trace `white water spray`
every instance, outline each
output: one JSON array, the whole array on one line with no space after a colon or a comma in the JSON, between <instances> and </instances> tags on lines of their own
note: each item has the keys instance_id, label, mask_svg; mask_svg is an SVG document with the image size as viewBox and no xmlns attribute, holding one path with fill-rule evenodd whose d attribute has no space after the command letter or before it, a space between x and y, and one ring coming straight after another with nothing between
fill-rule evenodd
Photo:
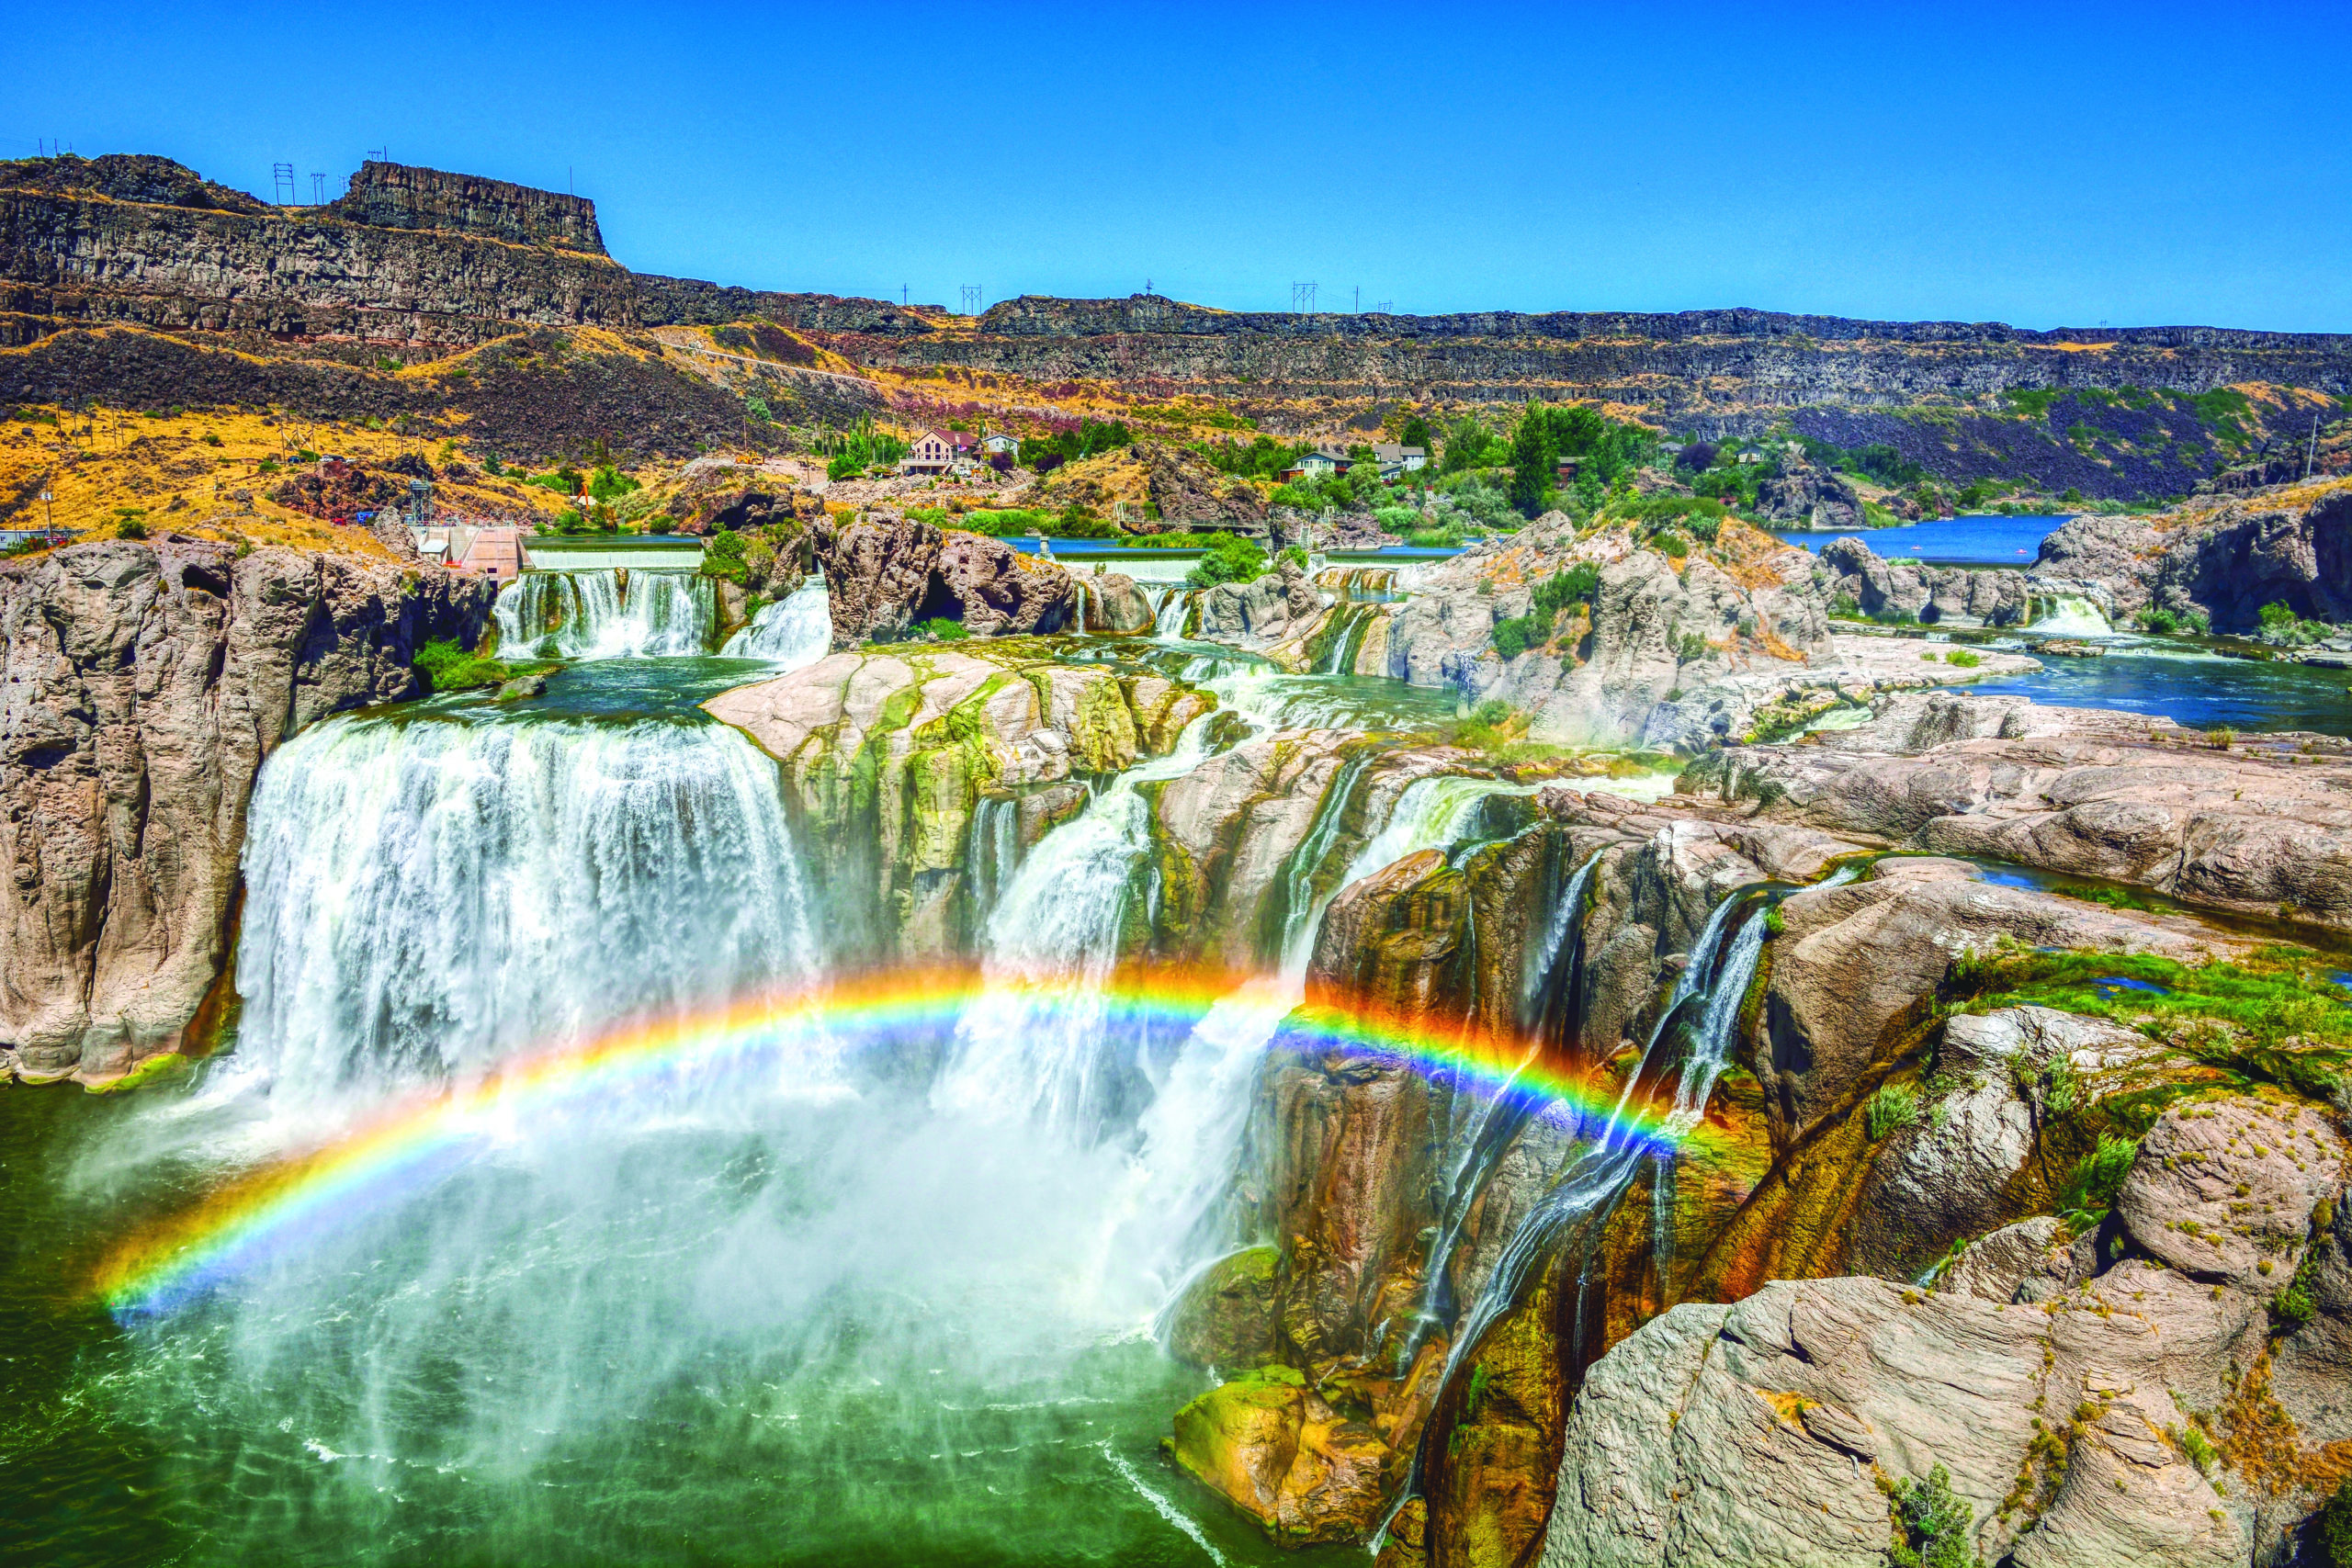
<instances>
[{"instance_id":1,"label":"white water spray","mask_svg":"<svg viewBox=\"0 0 2352 1568\"><path fill-rule=\"evenodd\" d=\"M612 570L526 572L501 590L493 608L501 653L506 657L584 659L682 657L706 653L717 616L714 581L696 573L639 569L626 572Z\"/></svg>"}]
</instances>

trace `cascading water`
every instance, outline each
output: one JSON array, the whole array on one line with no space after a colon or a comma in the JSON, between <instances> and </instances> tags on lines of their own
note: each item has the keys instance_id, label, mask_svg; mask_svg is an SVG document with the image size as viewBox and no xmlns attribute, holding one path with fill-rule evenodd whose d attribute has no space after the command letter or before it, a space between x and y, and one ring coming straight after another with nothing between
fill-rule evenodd
<instances>
[{"instance_id":1,"label":"cascading water","mask_svg":"<svg viewBox=\"0 0 2352 1568\"><path fill-rule=\"evenodd\" d=\"M764 660L786 671L801 668L824 657L831 650L832 633L828 589L822 576L814 576L788 596L762 606L750 624L730 635L722 650L724 656Z\"/></svg>"},{"instance_id":2,"label":"cascading water","mask_svg":"<svg viewBox=\"0 0 2352 1568\"><path fill-rule=\"evenodd\" d=\"M694 572L637 570L526 572L500 591L493 611L501 653L507 657L586 659L681 657L707 653L718 614L714 581Z\"/></svg>"},{"instance_id":3,"label":"cascading water","mask_svg":"<svg viewBox=\"0 0 2352 1568\"><path fill-rule=\"evenodd\" d=\"M2043 614L2028 627L2030 631L2047 636L2075 637L2112 636L2114 629L2098 604L2089 599L2073 595L2060 595L2053 598Z\"/></svg>"},{"instance_id":4,"label":"cascading water","mask_svg":"<svg viewBox=\"0 0 2352 1568\"><path fill-rule=\"evenodd\" d=\"M1165 640L1179 639L1183 634L1192 600L1192 592L1181 584L1167 589L1161 595L1155 607L1155 637Z\"/></svg>"}]
</instances>

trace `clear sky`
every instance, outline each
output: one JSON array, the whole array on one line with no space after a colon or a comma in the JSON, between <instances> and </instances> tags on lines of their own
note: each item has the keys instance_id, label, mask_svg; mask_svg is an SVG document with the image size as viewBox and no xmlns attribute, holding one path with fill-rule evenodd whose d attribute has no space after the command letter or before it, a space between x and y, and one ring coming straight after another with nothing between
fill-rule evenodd
<instances>
[{"instance_id":1,"label":"clear sky","mask_svg":"<svg viewBox=\"0 0 2352 1568\"><path fill-rule=\"evenodd\" d=\"M762 288L881 295L956 306L967 283L985 296L1159 293L1234 309L1288 309L1293 281L1316 280L1323 310L1390 300L1397 310L1759 308L1896 319L2001 320L2026 326L2199 323L2292 330L2352 331L2352 4L1711 5L1572 6L786 6L506 3L285 8L183 2L19 9L0 37L0 154L26 156L46 137L83 152L158 152L266 197L277 160L340 189L367 152L592 196L611 251L629 267Z\"/></svg>"}]
</instances>

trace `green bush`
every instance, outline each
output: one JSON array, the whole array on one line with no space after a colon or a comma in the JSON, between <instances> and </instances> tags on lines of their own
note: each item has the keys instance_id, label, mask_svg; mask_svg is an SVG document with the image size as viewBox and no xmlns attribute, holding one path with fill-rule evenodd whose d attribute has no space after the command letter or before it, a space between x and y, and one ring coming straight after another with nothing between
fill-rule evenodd
<instances>
[{"instance_id":1,"label":"green bush","mask_svg":"<svg viewBox=\"0 0 2352 1568\"><path fill-rule=\"evenodd\" d=\"M1953 666L1962 668L1975 668L1981 666L1983 660L1979 655L1968 649L1958 649L1951 651L1947 657L1947 662Z\"/></svg>"},{"instance_id":2,"label":"green bush","mask_svg":"<svg viewBox=\"0 0 2352 1568\"><path fill-rule=\"evenodd\" d=\"M1304 570L1309 566L1309 557L1303 546L1292 545L1281 550L1275 558L1277 564L1289 563Z\"/></svg>"},{"instance_id":3,"label":"green bush","mask_svg":"<svg viewBox=\"0 0 2352 1568\"><path fill-rule=\"evenodd\" d=\"M1199 590L1227 582L1247 583L1254 581L1267 570L1267 554L1254 540L1220 530L1207 536L1204 557L1186 577L1189 585Z\"/></svg>"},{"instance_id":4,"label":"green bush","mask_svg":"<svg viewBox=\"0 0 2352 1568\"><path fill-rule=\"evenodd\" d=\"M618 473L613 466L608 464L597 468L588 479L587 492L592 499L599 501L611 501L641 489L639 481Z\"/></svg>"},{"instance_id":5,"label":"green bush","mask_svg":"<svg viewBox=\"0 0 2352 1568\"><path fill-rule=\"evenodd\" d=\"M2061 1184L2055 1196L2060 1209L2065 1213L2098 1213L2109 1209L2138 1156L2138 1140L2102 1133L2094 1150L2078 1161Z\"/></svg>"},{"instance_id":6,"label":"green bush","mask_svg":"<svg viewBox=\"0 0 2352 1568\"><path fill-rule=\"evenodd\" d=\"M2320 1515L2320 1536L2331 1568L2352 1568L2352 1478L2347 1478L2336 1490Z\"/></svg>"},{"instance_id":7,"label":"green bush","mask_svg":"<svg viewBox=\"0 0 2352 1568\"><path fill-rule=\"evenodd\" d=\"M1968 1504L1952 1494L1947 1467L1937 1463L1925 1484L1912 1478L1897 1482L1891 1495L1893 1522L1901 1539L1890 1547L1890 1560L1899 1568L1975 1568L1981 1562L1969 1539L1973 1521Z\"/></svg>"},{"instance_id":8,"label":"green bush","mask_svg":"<svg viewBox=\"0 0 2352 1568\"><path fill-rule=\"evenodd\" d=\"M746 560L748 543L741 532L729 531L717 534L709 539L704 550L700 570L702 575L731 582L739 586L746 585L748 574Z\"/></svg>"},{"instance_id":9,"label":"green bush","mask_svg":"<svg viewBox=\"0 0 2352 1568\"><path fill-rule=\"evenodd\" d=\"M1496 624L1491 639L1500 657L1507 661L1547 641L1551 634L1555 613L1547 609L1538 608L1522 616L1506 619Z\"/></svg>"},{"instance_id":10,"label":"green bush","mask_svg":"<svg viewBox=\"0 0 2352 1568\"><path fill-rule=\"evenodd\" d=\"M1653 547L1672 559L1679 560L1690 556L1691 542L1685 535L1671 529L1664 529L1652 536L1648 542Z\"/></svg>"},{"instance_id":11,"label":"green bush","mask_svg":"<svg viewBox=\"0 0 2352 1568\"><path fill-rule=\"evenodd\" d=\"M456 641L442 639L428 641L414 656L412 668L423 678L429 692L438 694L501 684L517 673L514 668L490 656L465 650Z\"/></svg>"},{"instance_id":12,"label":"green bush","mask_svg":"<svg viewBox=\"0 0 2352 1568\"><path fill-rule=\"evenodd\" d=\"M971 634L960 621L945 617L935 617L912 624L910 629L910 636L916 638L927 637L941 641L956 641L967 639Z\"/></svg>"},{"instance_id":13,"label":"green bush","mask_svg":"<svg viewBox=\"0 0 2352 1568\"><path fill-rule=\"evenodd\" d=\"M1917 1089L1906 1083L1890 1083L1880 1086L1867 1104L1866 1120L1869 1137L1875 1142L1898 1130L1914 1125L1919 1118Z\"/></svg>"},{"instance_id":14,"label":"green bush","mask_svg":"<svg viewBox=\"0 0 2352 1568\"><path fill-rule=\"evenodd\" d=\"M135 512L128 512L119 516L115 525L116 537L128 540L140 540L148 537L148 531L141 515Z\"/></svg>"}]
</instances>

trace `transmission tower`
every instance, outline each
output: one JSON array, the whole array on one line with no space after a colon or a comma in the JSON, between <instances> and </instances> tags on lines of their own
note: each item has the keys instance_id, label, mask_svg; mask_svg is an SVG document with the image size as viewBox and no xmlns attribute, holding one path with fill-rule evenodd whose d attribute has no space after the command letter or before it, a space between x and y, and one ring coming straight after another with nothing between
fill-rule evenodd
<instances>
[{"instance_id":1,"label":"transmission tower","mask_svg":"<svg viewBox=\"0 0 2352 1568\"><path fill-rule=\"evenodd\" d=\"M1316 311L1317 284L1313 281L1294 282L1292 286L1292 309L1294 312L1312 314Z\"/></svg>"},{"instance_id":2,"label":"transmission tower","mask_svg":"<svg viewBox=\"0 0 2352 1568\"><path fill-rule=\"evenodd\" d=\"M325 175L322 172L312 172L310 176L313 186L314 200L313 205L322 206L325 205L324 187Z\"/></svg>"},{"instance_id":3,"label":"transmission tower","mask_svg":"<svg viewBox=\"0 0 2352 1568\"><path fill-rule=\"evenodd\" d=\"M960 287L961 295L962 313L967 316L976 316L980 313L982 294L981 286L967 284Z\"/></svg>"},{"instance_id":4,"label":"transmission tower","mask_svg":"<svg viewBox=\"0 0 2352 1568\"><path fill-rule=\"evenodd\" d=\"M1380 300L1374 303L1373 310L1374 313L1388 314L1393 313L1393 300Z\"/></svg>"},{"instance_id":5,"label":"transmission tower","mask_svg":"<svg viewBox=\"0 0 2352 1568\"><path fill-rule=\"evenodd\" d=\"M282 206L295 205L297 188L294 165L289 163L273 163L273 195L277 204Z\"/></svg>"}]
</instances>

